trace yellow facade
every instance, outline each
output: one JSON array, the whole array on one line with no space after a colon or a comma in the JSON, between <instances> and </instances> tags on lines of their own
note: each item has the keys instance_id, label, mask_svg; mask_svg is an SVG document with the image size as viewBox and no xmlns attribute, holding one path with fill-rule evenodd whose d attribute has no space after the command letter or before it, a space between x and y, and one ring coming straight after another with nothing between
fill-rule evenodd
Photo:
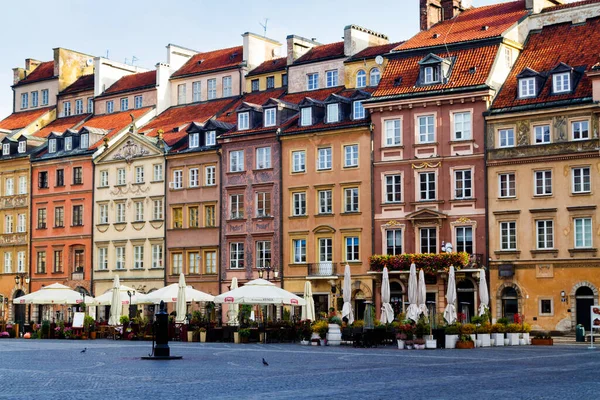
<instances>
[{"instance_id":1,"label":"yellow facade","mask_svg":"<svg viewBox=\"0 0 600 400\"><path fill-rule=\"evenodd\" d=\"M383 75L383 73L388 62L387 58L383 58L383 62L380 66L376 62L374 58L360 60L344 63L345 69L344 78L346 88L355 88L359 89L362 87L375 87L379 81L372 79L376 76L375 69L379 70L379 80ZM357 85L357 78L359 71L363 71L365 74L365 86L361 86Z\"/></svg>"},{"instance_id":2,"label":"yellow facade","mask_svg":"<svg viewBox=\"0 0 600 400\"><path fill-rule=\"evenodd\" d=\"M274 88L279 88L283 87L283 75L287 74L286 68L281 70L267 73L264 74L248 76L246 79L246 88L245 92L248 93L252 92L252 81L259 79L259 91L267 90L267 77L274 77Z\"/></svg>"}]
</instances>

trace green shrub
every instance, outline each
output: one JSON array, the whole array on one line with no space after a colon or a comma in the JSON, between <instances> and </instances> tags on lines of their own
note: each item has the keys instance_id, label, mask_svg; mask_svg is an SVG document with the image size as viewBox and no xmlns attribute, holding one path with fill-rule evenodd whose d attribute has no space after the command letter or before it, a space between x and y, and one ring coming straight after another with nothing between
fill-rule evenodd
<instances>
[{"instance_id":1,"label":"green shrub","mask_svg":"<svg viewBox=\"0 0 600 400\"><path fill-rule=\"evenodd\" d=\"M509 320L506 318L499 318L497 321L498 324L508 325L509 324Z\"/></svg>"},{"instance_id":2,"label":"green shrub","mask_svg":"<svg viewBox=\"0 0 600 400\"><path fill-rule=\"evenodd\" d=\"M506 330L506 325L499 323L497 323L492 325L492 333L504 333Z\"/></svg>"},{"instance_id":3,"label":"green shrub","mask_svg":"<svg viewBox=\"0 0 600 400\"><path fill-rule=\"evenodd\" d=\"M122 315L120 318L120 324L124 326L129 324L130 321L128 316L126 315Z\"/></svg>"},{"instance_id":4,"label":"green shrub","mask_svg":"<svg viewBox=\"0 0 600 400\"><path fill-rule=\"evenodd\" d=\"M476 326L473 324L463 324L461 327L460 332L461 334L466 335L474 334L476 331Z\"/></svg>"},{"instance_id":5,"label":"green shrub","mask_svg":"<svg viewBox=\"0 0 600 400\"><path fill-rule=\"evenodd\" d=\"M455 323L453 324L447 325L445 329L445 334L448 335L458 335L460 332L460 324Z\"/></svg>"},{"instance_id":6,"label":"green shrub","mask_svg":"<svg viewBox=\"0 0 600 400\"><path fill-rule=\"evenodd\" d=\"M520 333L522 328L520 324L512 323L513 324L508 324L506 327L506 332L509 333Z\"/></svg>"}]
</instances>

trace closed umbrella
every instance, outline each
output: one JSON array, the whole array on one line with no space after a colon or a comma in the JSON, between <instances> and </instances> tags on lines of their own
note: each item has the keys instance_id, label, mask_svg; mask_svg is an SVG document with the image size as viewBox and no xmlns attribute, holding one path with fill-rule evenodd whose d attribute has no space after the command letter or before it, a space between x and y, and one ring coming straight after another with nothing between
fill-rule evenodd
<instances>
[{"instance_id":1,"label":"closed umbrella","mask_svg":"<svg viewBox=\"0 0 600 400\"><path fill-rule=\"evenodd\" d=\"M345 268L343 286L343 301L342 318L347 317L348 319L348 324L352 324L354 321L354 316L351 304L351 277L350 266L347 264Z\"/></svg>"},{"instance_id":2,"label":"closed umbrella","mask_svg":"<svg viewBox=\"0 0 600 400\"><path fill-rule=\"evenodd\" d=\"M120 324L120 319L122 311L122 304L120 300L120 283L118 275L115 275L113 283L112 296L109 321L109 325L116 326Z\"/></svg>"},{"instance_id":3,"label":"closed umbrella","mask_svg":"<svg viewBox=\"0 0 600 400\"><path fill-rule=\"evenodd\" d=\"M479 310L479 314L480 316L485 314L489 306L489 296L486 279L485 270L481 269L480 271L479 292L480 301Z\"/></svg>"},{"instance_id":4,"label":"closed umbrella","mask_svg":"<svg viewBox=\"0 0 600 400\"><path fill-rule=\"evenodd\" d=\"M176 323L185 323L187 307L186 306L186 287L185 278L183 273L180 274L178 289L178 294L176 304Z\"/></svg>"},{"instance_id":5,"label":"closed umbrella","mask_svg":"<svg viewBox=\"0 0 600 400\"><path fill-rule=\"evenodd\" d=\"M416 265L412 262L410 269L409 279L408 284L408 294L409 306L406 313L406 318L412 320L416 322L419 318L420 310L417 304L418 302L418 287L416 269Z\"/></svg>"},{"instance_id":6,"label":"closed umbrella","mask_svg":"<svg viewBox=\"0 0 600 400\"><path fill-rule=\"evenodd\" d=\"M419 314L423 314L426 318L428 315L428 310L426 304L426 287L424 275L424 271L422 269L419 271L418 288L418 300Z\"/></svg>"},{"instance_id":7,"label":"closed umbrella","mask_svg":"<svg viewBox=\"0 0 600 400\"><path fill-rule=\"evenodd\" d=\"M382 278L381 297L382 304L381 309L381 313L380 320L382 324L388 323L392 322L394 318L394 314L393 309L390 303L390 286L388 268L384 266Z\"/></svg>"},{"instance_id":8,"label":"closed umbrella","mask_svg":"<svg viewBox=\"0 0 600 400\"><path fill-rule=\"evenodd\" d=\"M447 304L444 313L444 317L448 324L453 324L457 320L456 303L457 298L456 289L455 274L454 267L450 265L450 270L449 272L447 294L446 293Z\"/></svg>"},{"instance_id":9,"label":"closed umbrella","mask_svg":"<svg viewBox=\"0 0 600 400\"><path fill-rule=\"evenodd\" d=\"M311 320L311 321L315 320L315 310L314 301L312 293L312 286L310 281L306 281L304 291L304 300L306 301L306 305L302 307L302 320Z\"/></svg>"},{"instance_id":10,"label":"closed umbrella","mask_svg":"<svg viewBox=\"0 0 600 400\"><path fill-rule=\"evenodd\" d=\"M229 305L229 319L228 324L231 325L237 325L238 323L239 304L234 304L233 305ZM233 289L238 289L238 282L237 277L233 277L231 282L230 291L235 290Z\"/></svg>"}]
</instances>

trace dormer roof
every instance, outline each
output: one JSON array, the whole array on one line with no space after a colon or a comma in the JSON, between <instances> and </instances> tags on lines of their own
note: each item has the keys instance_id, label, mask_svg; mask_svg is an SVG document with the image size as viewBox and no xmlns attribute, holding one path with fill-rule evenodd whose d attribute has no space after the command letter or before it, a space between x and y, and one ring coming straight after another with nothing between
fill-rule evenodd
<instances>
[{"instance_id":1,"label":"dormer roof","mask_svg":"<svg viewBox=\"0 0 600 400\"><path fill-rule=\"evenodd\" d=\"M517 78L523 78L538 77L542 76L540 73L530 68L526 67L517 75Z\"/></svg>"}]
</instances>

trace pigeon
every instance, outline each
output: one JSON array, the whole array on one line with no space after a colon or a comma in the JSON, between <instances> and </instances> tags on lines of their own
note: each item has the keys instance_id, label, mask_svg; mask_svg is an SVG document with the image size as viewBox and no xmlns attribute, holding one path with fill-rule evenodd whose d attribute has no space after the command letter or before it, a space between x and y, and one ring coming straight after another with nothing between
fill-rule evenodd
<instances>
[{"instance_id":1,"label":"pigeon","mask_svg":"<svg viewBox=\"0 0 600 400\"><path fill-rule=\"evenodd\" d=\"M85 353L87 349L88 348L83 348L85 349L81 350L81 353Z\"/></svg>"},{"instance_id":2,"label":"pigeon","mask_svg":"<svg viewBox=\"0 0 600 400\"><path fill-rule=\"evenodd\" d=\"M268 362L263 358L262 357L262 362L264 366L269 366Z\"/></svg>"}]
</instances>

